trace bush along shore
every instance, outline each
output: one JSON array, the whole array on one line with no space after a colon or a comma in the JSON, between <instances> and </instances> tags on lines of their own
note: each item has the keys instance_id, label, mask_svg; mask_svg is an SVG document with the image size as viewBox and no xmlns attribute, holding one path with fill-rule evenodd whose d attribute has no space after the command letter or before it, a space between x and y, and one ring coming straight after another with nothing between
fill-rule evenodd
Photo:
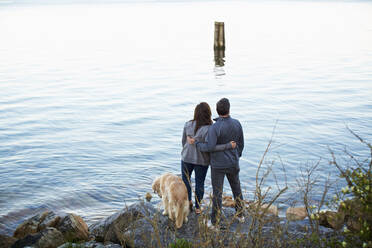
<instances>
[{"instance_id":1,"label":"bush along shore","mask_svg":"<svg viewBox=\"0 0 372 248\"><path fill-rule=\"evenodd\" d=\"M311 196L317 181L315 174L319 162L305 169L297 181L300 191L300 199L295 206L287 208L285 217L278 217L277 199L287 190L287 186L279 187L275 190L265 186L265 181L271 172L270 168L262 172L262 165L271 146L270 141L257 168L256 181L256 188L253 201L245 201L244 212L245 219L243 223L239 222L234 209L235 203L231 196L224 195L219 225L217 229L210 229L207 224L211 207L208 201L203 202L204 210L201 214L197 215L193 212L189 213L188 220L180 229L176 229L173 221L161 214L161 206L151 203L151 194L147 193L145 199L139 199L137 203L124 208L112 215L93 224L88 227L82 218L72 213L58 215L51 211L46 211L36 215L25 221L16 228L12 237L0 234L0 247L18 248L23 247L52 248L87 247L96 248L143 247L365 247L372 247L372 177L371 173L372 165L372 145L350 130L357 139L366 146L370 153L369 157L359 159L353 156L351 152L345 152L352 162L347 167L340 165L332 151L330 163L339 170L340 176L347 186L337 191L332 197L328 197L328 191L331 185L330 181L325 182L321 201L314 201Z\"/></svg>"}]
</instances>

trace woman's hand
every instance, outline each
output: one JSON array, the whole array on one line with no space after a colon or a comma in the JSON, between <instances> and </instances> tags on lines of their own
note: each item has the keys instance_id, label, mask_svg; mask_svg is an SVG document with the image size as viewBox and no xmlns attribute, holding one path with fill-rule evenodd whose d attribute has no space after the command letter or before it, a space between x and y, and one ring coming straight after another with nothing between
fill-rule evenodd
<instances>
[{"instance_id":1,"label":"woman's hand","mask_svg":"<svg viewBox=\"0 0 372 248\"><path fill-rule=\"evenodd\" d=\"M192 145L195 143L195 139L190 136L187 136L187 142Z\"/></svg>"},{"instance_id":2,"label":"woman's hand","mask_svg":"<svg viewBox=\"0 0 372 248\"><path fill-rule=\"evenodd\" d=\"M231 145L232 145L232 149L235 149L237 144L236 143L235 141L230 141Z\"/></svg>"}]
</instances>

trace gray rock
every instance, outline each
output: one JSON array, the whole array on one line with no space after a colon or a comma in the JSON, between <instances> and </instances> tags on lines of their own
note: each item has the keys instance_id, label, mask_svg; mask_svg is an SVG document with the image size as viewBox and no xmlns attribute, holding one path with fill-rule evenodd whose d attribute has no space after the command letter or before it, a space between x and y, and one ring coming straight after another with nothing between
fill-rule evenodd
<instances>
[{"instance_id":1,"label":"gray rock","mask_svg":"<svg viewBox=\"0 0 372 248\"><path fill-rule=\"evenodd\" d=\"M50 211L46 211L44 212L36 215L25 221L17 227L15 231L13 236L19 239L23 238L28 235L36 233L43 230L48 227L55 227L58 223L60 219L61 218L54 213L54 212Z\"/></svg>"},{"instance_id":2,"label":"gray rock","mask_svg":"<svg viewBox=\"0 0 372 248\"><path fill-rule=\"evenodd\" d=\"M120 245L116 244L108 244L103 247L105 248L122 248Z\"/></svg>"},{"instance_id":3,"label":"gray rock","mask_svg":"<svg viewBox=\"0 0 372 248\"><path fill-rule=\"evenodd\" d=\"M48 227L56 227L59 223L61 219L61 216L56 215L53 211L48 211L44 212L44 218L39 224L38 230L40 231L43 230Z\"/></svg>"},{"instance_id":4,"label":"gray rock","mask_svg":"<svg viewBox=\"0 0 372 248\"><path fill-rule=\"evenodd\" d=\"M102 243L101 243L94 241L89 241L91 242L87 242L84 244L84 248L105 248L105 245ZM119 247L121 247L120 244Z\"/></svg>"},{"instance_id":5,"label":"gray rock","mask_svg":"<svg viewBox=\"0 0 372 248\"><path fill-rule=\"evenodd\" d=\"M84 221L81 217L74 214L70 213L61 219L57 227L57 228L63 235L65 239L66 240L72 242L81 241L85 241L89 239L89 233L87 224Z\"/></svg>"},{"instance_id":6,"label":"gray rock","mask_svg":"<svg viewBox=\"0 0 372 248\"><path fill-rule=\"evenodd\" d=\"M254 246L254 239L257 234L261 234L265 242L265 247L276 247L279 241L286 245L289 237L301 238L307 235L309 225L308 220L304 221L289 222L274 215L262 215L260 220L253 221L249 207L245 213L245 221L241 224L236 218L236 211L232 208L222 208L220 228L218 231L214 231L207 227L207 221L209 218L209 211L205 210L202 214L196 216L195 212L191 212L188 217L188 222L178 229L175 228L175 223L161 213L160 209L156 209L154 206L147 202L141 202L128 207L113 215L90 226L91 235L99 242L112 242L116 244L120 244L124 247L168 247L178 239L184 239L190 242L193 247L207 246L210 247L245 247ZM273 238L273 235L279 227L284 228L281 236ZM326 235L332 229L325 228L320 231ZM104 248L104 246L88 246L95 247ZM247 232L253 234L249 237ZM260 222L263 226L258 226Z\"/></svg>"},{"instance_id":7,"label":"gray rock","mask_svg":"<svg viewBox=\"0 0 372 248\"><path fill-rule=\"evenodd\" d=\"M58 246L58 248L81 248L86 247L82 245L84 244L79 244L73 243L67 242L69 243L65 243L62 245Z\"/></svg>"},{"instance_id":8,"label":"gray rock","mask_svg":"<svg viewBox=\"0 0 372 248\"><path fill-rule=\"evenodd\" d=\"M59 246L65 242L62 233L56 229L52 227L48 227L42 231L35 234L30 234L19 240L14 243L11 247L14 248L22 248L26 247L41 248L55 248Z\"/></svg>"},{"instance_id":9,"label":"gray rock","mask_svg":"<svg viewBox=\"0 0 372 248\"><path fill-rule=\"evenodd\" d=\"M110 241L108 242L120 243L121 238L119 234L127 231L130 226L138 220L146 217L150 218L157 212L155 208L149 203L145 202L139 202L128 207L90 226L89 230L92 236L94 236L96 241L103 242Z\"/></svg>"},{"instance_id":10,"label":"gray rock","mask_svg":"<svg viewBox=\"0 0 372 248\"><path fill-rule=\"evenodd\" d=\"M305 207L289 207L286 211L286 216L287 220L292 221L296 221L305 219L307 216L307 211Z\"/></svg>"},{"instance_id":11,"label":"gray rock","mask_svg":"<svg viewBox=\"0 0 372 248\"><path fill-rule=\"evenodd\" d=\"M174 225L167 217L160 214L160 212L148 218L143 218L131 224L125 231L120 233L122 242L127 247L167 247L169 243L175 240L175 234Z\"/></svg>"},{"instance_id":12,"label":"gray rock","mask_svg":"<svg viewBox=\"0 0 372 248\"><path fill-rule=\"evenodd\" d=\"M79 244L73 243L66 243L58 247L59 248L96 248L122 248L121 245L117 244L109 243L111 242L105 243L105 244L93 241L88 241L90 242L82 243L77 243Z\"/></svg>"},{"instance_id":13,"label":"gray rock","mask_svg":"<svg viewBox=\"0 0 372 248\"><path fill-rule=\"evenodd\" d=\"M152 197L151 193L147 192L145 196L146 201L150 202L152 198Z\"/></svg>"},{"instance_id":14,"label":"gray rock","mask_svg":"<svg viewBox=\"0 0 372 248\"><path fill-rule=\"evenodd\" d=\"M19 225L16 229L13 236L16 238L20 239L30 234L36 233L40 230L38 230L39 223L43 220L45 216L45 212L36 215L30 218Z\"/></svg>"},{"instance_id":15,"label":"gray rock","mask_svg":"<svg viewBox=\"0 0 372 248\"><path fill-rule=\"evenodd\" d=\"M121 244L126 247L167 247L177 239L185 239L191 242L197 246L198 242L203 242L207 239L210 239L210 234L206 225L206 215L197 215L193 212L188 215L188 222L178 229L175 228L175 223L165 216L159 210L154 208L150 203L144 202L140 202L122 210L119 212L101 221L90 226L90 232L97 242L105 242L109 241L114 243ZM237 228L241 228L241 224L233 220L235 215L235 210L228 208L223 210L223 215L221 219L225 226L229 225L229 232L233 233ZM247 225L248 221L243 224ZM208 212L203 213L208 215Z\"/></svg>"},{"instance_id":16,"label":"gray rock","mask_svg":"<svg viewBox=\"0 0 372 248\"><path fill-rule=\"evenodd\" d=\"M336 212L330 211L325 211L327 212L323 212L319 213L319 224L326 227L332 228L336 230L337 230L341 229L344 223L344 219L345 217L343 213Z\"/></svg>"},{"instance_id":17,"label":"gray rock","mask_svg":"<svg viewBox=\"0 0 372 248\"><path fill-rule=\"evenodd\" d=\"M338 213L343 215L345 218L346 224L349 230L353 232L360 232L362 228L362 224L365 220L367 222L368 226L372 226L372 213L370 210L366 212L365 205L364 206L360 199L354 198L353 199L349 199L344 201L340 206L338 210ZM364 221L360 221L361 218Z\"/></svg>"},{"instance_id":18,"label":"gray rock","mask_svg":"<svg viewBox=\"0 0 372 248\"><path fill-rule=\"evenodd\" d=\"M4 248L8 248L12 246L11 245L15 243L17 240L16 238L5 235L1 235L0 233L0 247Z\"/></svg>"}]
</instances>

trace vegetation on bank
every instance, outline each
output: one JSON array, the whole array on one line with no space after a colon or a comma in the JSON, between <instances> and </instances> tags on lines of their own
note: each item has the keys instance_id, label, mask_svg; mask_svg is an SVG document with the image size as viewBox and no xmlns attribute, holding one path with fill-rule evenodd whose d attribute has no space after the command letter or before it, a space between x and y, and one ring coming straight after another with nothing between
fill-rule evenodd
<instances>
[{"instance_id":1,"label":"vegetation on bank","mask_svg":"<svg viewBox=\"0 0 372 248\"><path fill-rule=\"evenodd\" d=\"M339 209L347 218L347 225L342 232L342 236L344 239L341 243L342 247L372 247L372 145L364 140L350 129L348 130L362 143L367 146L370 152L370 157L363 160L360 160L351 153L345 150L345 152L352 162L351 166L344 167L337 162L336 157L331 150L332 160L331 164L337 167L340 173L341 178L345 179L347 186L343 188L339 194L334 197L334 202Z\"/></svg>"},{"instance_id":2,"label":"vegetation on bank","mask_svg":"<svg viewBox=\"0 0 372 248\"><path fill-rule=\"evenodd\" d=\"M330 197L329 190L332 184L328 179L324 183L323 193L320 201L316 202L311 199L312 192L315 184L319 183L315 172L320 163L313 165L302 171L300 178L297 180L301 195L301 200L306 209L309 226L304 228L306 232L298 233L291 233L287 224L281 222L274 218L268 218L266 213L267 209L260 208L264 202L270 206L276 203L280 195L286 191L287 187L278 188L274 193L271 188L262 189L266 178L271 172L270 168L261 175L260 171L265 157L270 149L271 143L270 141L258 166L256 178L255 202L259 203L246 207L247 216L252 217L248 230L237 232L235 236L238 237L233 242L227 243L223 234L225 230L221 230L219 235L207 228L201 229L201 236L210 237L199 243L183 240L178 240L169 247L223 247L227 245L237 247L353 247L372 248L372 145L350 129L347 129L369 150L369 156L364 158L357 157L351 152L345 149L346 163L341 164L332 150L330 148L330 165L335 166L339 172L339 177L347 186L338 190ZM332 227L333 231L327 233L321 232L321 226ZM208 216L204 216L202 222L206 223ZM270 227L268 231L263 229L268 226ZM226 223L234 223L233 219ZM228 231L229 226L223 228ZM269 191L271 194L268 200Z\"/></svg>"}]
</instances>

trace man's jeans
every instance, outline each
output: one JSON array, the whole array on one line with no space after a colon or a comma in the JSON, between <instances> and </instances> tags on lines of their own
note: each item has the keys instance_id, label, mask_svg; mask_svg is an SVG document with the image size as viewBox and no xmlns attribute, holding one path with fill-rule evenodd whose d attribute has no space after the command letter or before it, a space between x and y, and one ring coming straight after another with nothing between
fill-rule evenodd
<instances>
[{"instance_id":1,"label":"man's jeans","mask_svg":"<svg viewBox=\"0 0 372 248\"><path fill-rule=\"evenodd\" d=\"M227 168L215 168L211 167L211 176L213 191L213 203L212 208L211 221L213 225L218 224L220 218L220 214L222 202L222 198L224 179L225 175L226 175L233 193L234 199L236 203L235 206L236 211L239 217L242 216L243 205L242 202L243 198L240 185L239 174L240 169L235 167Z\"/></svg>"},{"instance_id":2,"label":"man's jeans","mask_svg":"<svg viewBox=\"0 0 372 248\"><path fill-rule=\"evenodd\" d=\"M200 208L200 202L203 198L204 194L204 183L206 175L208 170L208 166L198 165L189 163L182 161L181 160L182 170L182 178L186 186L188 192L188 196L189 202L191 199L191 193L192 193L190 184L191 180L191 176L194 169L195 171L195 206L197 209Z\"/></svg>"}]
</instances>

